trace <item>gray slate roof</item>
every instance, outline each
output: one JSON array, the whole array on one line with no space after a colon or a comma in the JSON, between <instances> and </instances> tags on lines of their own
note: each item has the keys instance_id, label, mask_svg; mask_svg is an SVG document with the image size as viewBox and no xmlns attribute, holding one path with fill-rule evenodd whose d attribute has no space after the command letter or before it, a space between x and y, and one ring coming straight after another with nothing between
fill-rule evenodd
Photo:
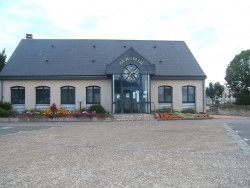
<instances>
[{"instance_id":1,"label":"gray slate roof","mask_svg":"<svg viewBox=\"0 0 250 188\"><path fill-rule=\"evenodd\" d=\"M143 40L108 40L74 39L22 39L0 74L0 79L5 79L38 78L42 79L49 78L89 78L97 76L102 77L106 77L106 66L111 63L127 50L131 47L137 52L151 63L155 65L155 74L152 78L163 78L176 79L178 78L205 79L206 76L184 41L165 41Z\"/></svg>"}]
</instances>

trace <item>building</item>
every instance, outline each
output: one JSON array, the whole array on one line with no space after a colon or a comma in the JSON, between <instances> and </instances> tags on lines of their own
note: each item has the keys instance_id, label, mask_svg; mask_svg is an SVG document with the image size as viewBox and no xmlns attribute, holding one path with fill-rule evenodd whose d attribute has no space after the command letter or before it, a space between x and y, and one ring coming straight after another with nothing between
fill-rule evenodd
<instances>
[{"instance_id":1,"label":"building","mask_svg":"<svg viewBox=\"0 0 250 188\"><path fill-rule=\"evenodd\" d=\"M33 39L33 37L27 37L27 39L22 39L0 74L1 86L1 100L12 102L13 108L19 111L26 109L41 109L48 108L53 102L59 107L70 110L77 109L81 107L88 107L93 104L100 104L112 113L151 113L152 110L164 108L172 108L176 110L181 110L185 108L194 108L199 112L205 111L205 82L206 76L196 60L187 46L183 41L127 40L109 40L55 39Z\"/></svg>"},{"instance_id":2,"label":"building","mask_svg":"<svg viewBox=\"0 0 250 188\"><path fill-rule=\"evenodd\" d=\"M228 104L235 103L236 99L234 98L232 90L224 85L223 84L224 90L221 97L220 98L216 98L213 102L211 98L207 97L206 98L206 104L210 106L215 105L224 104Z\"/></svg>"}]
</instances>

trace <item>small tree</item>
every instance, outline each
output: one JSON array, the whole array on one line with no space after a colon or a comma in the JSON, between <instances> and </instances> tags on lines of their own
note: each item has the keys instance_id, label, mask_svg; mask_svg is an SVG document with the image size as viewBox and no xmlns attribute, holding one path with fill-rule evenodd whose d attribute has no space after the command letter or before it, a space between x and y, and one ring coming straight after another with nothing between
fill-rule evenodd
<instances>
[{"instance_id":1,"label":"small tree","mask_svg":"<svg viewBox=\"0 0 250 188\"><path fill-rule=\"evenodd\" d=\"M233 60L231 61L226 70L226 74L225 81L226 79L228 85L231 89L233 93L233 95L236 99L236 104L245 105L250 105L250 50L246 50L244 51L243 51L239 54L235 56Z\"/></svg>"},{"instance_id":2,"label":"small tree","mask_svg":"<svg viewBox=\"0 0 250 188\"><path fill-rule=\"evenodd\" d=\"M212 104L214 104L214 101L219 98L222 97L222 93L224 92L224 87L219 83L221 82L217 82L213 84L211 81L209 84L209 87L206 88L206 95L212 100Z\"/></svg>"},{"instance_id":3,"label":"small tree","mask_svg":"<svg viewBox=\"0 0 250 188\"><path fill-rule=\"evenodd\" d=\"M6 59L7 57L5 53L5 49L4 48L2 52L0 52L0 73L5 65L6 61Z\"/></svg>"}]
</instances>

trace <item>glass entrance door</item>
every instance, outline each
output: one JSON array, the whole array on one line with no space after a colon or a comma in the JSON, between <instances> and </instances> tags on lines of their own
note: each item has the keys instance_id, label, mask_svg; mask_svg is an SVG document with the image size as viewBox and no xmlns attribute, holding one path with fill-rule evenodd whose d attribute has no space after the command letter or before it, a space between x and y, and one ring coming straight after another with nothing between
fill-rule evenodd
<instances>
[{"instance_id":1,"label":"glass entrance door","mask_svg":"<svg viewBox=\"0 0 250 188\"><path fill-rule=\"evenodd\" d=\"M151 103L150 80L150 76L148 75L140 75L139 79L135 82L129 82L125 80L124 81L123 75L113 75L112 96L113 103L112 108L112 112L115 113L150 113L151 111Z\"/></svg>"},{"instance_id":2,"label":"glass entrance door","mask_svg":"<svg viewBox=\"0 0 250 188\"><path fill-rule=\"evenodd\" d=\"M124 89L123 92L123 103L122 107L123 109L123 113L139 113L140 111L140 106L141 104L140 97L141 99L140 95L140 91L138 90L128 89Z\"/></svg>"}]
</instances>

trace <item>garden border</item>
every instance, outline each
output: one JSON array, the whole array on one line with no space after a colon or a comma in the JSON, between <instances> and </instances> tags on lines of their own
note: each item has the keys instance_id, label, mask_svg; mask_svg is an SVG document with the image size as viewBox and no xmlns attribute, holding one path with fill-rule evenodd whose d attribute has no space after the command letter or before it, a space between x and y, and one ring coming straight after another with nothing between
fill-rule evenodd
<instances>
[{"instance_id":1,"label":"garden border","mask_svg":"<svg viewBox=\"0 0 250 188\"><path fill-rule=\"evenodd\" d=\"M160 114L169 114L167 113L155 113L155 118L156 116L157 121L161 121L172 120L201 120L212 119L214 118L210 116L206 117L202 117L190 118L177 117L173 118L169 117L171 118L162 118L161 119Z\"/></svg>"}]
</instances>

